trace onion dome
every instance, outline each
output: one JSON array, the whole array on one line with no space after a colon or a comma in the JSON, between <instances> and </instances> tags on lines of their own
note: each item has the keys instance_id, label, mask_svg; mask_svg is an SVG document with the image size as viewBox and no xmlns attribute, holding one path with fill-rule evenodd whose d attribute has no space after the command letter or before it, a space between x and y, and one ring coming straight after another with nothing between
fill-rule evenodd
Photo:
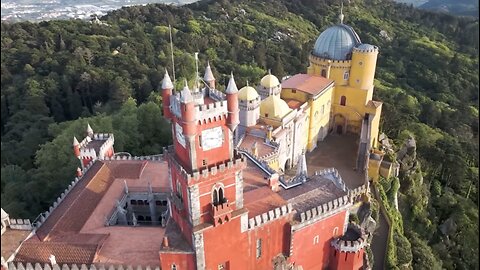
<instances>
[{"instance_id":1,"label":"onion dome","mask_svg":"<svg viewBox=\"0 0 480 270\"><path fill-rule=\"evenodd\" d=\"M238 95L239 100L250 101L257 99L259 96L259 95L256 90L252 87L247 85L239 90Z\"/></svg>"},{"instance_id":2,"label":"onion dome","mask_svg":"<svg viewBox=\"0 0 480 270\"><path fill-rule=\"evenodd\" d=\"M291 111L291 110L285 101L275 95L272 95L267 98L261 102L260 110L260 114L265 117L270 118L274 118L281 119Z\"/></svg>"},{"instance_id":3,"label":"onion dome","mask_svg":"<svg viewBox=\"0 0 480 270\"><path fill-rule=\"evenodd\" d=\"M312 54L318 57L334 60L351 60L351 53L354 47L355 47L361 43L361 41L359 37L352 27L342 24L338 24L340 25L335 25L328 28L320 34L315 43L314 48Z\"/></svg>"},{"instance_id":4,"label":"onion dome","mask_svg":"<svg viewBox=\"0 0 480 270\"><path fill-rule=\"evenodd\" d=\"M272 88L278 86L280 83L277 77L271 74L270 74L270 70L269 73L269 74L265 75L262 79L261 78L260 85L266 88Z\"/></svg>"}]
</instances>

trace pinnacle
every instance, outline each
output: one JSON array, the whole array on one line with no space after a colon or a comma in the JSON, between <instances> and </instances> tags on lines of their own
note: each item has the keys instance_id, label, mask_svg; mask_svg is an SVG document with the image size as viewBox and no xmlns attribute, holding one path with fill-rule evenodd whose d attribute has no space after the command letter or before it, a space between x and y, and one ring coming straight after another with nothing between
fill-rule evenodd
<instances>
[{"instance_id":1,"label":"pinnacle","mask_svg":"<svg viewBox=\"0 0 480 270\"><path fill-rule=\"evenodd\" d=\"M87 124L87 133L88 135L92 134L93 136L93 130L89 124L88 122Z\"/></svg>"},{"instance_id":2,"label":"pinnacle","mask_svg":"<svg viewBox=\"0 0 480 270\"><path fill-rule=\"evenodd\" d=\"M73 140L73 146L78 146L79 144L79 143L76 137L74 135Z\"/></svg>"},{"instance_id":3,"label":"pinnacle","mask_svg":"<svg viewBox=\"0 0 480 270\"><path fill-rule=\"evenodd\" d=\"M209 62L207 62L207 65L205 70L204 79L206 82L210 82L215 80L213 73L210 66Z\"/></svg>"},{"instance_id":4,"label":"pinnacle","mask_svg":"<svg viewBox=\"0 0 480 270\"><path fill-rule=\"evenodd\" d=\"M162 81L162 89L173 89L173 87L174 87L169 75L167 69L165 69L165 73L164 77Z\"/></svg>"},{"instance_id":5,"label":"pinnacle","mask_svg":"<svg viewBox=\"0 0 480 270\"><path fill-rule=\"evenodd\" d=\"M238 88L237 87L234 78L233 73L232 71L228 85L226 89L226 93L229 94L234 94L238 92Z\"/></svg>"}]
</instances>

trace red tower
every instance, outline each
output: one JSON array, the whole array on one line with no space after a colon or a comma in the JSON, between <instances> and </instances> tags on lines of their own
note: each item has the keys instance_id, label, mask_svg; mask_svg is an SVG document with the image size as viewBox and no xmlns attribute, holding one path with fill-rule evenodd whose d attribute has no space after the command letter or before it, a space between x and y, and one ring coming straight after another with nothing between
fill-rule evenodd
<instances>
[{"instance_id":1,"label":"red tower","mask_svg":"<svg viewBox=\"0 0 480 270\"><path fill-rule=\"evenodd\" d=\"M171 115L169 107L170 107L170 98L172 95L173 87L174 89L173 84L171 80L167 71L166 69L165 72L164 78L162 82L162 104L164 117L167 119L171 119Z\"/></svg>"},{"instance_id":2,"label":"red tower","mask_svg":"<svg viewBox=\"0 0 480 270\"><path fill-rule=\"evenodd\" d=\"M77 158L80 156L80 144L75 136L74 135L73 144L73 149L74 153Z\"/></svg>"},{"instance_id":3,"label":"red tower","mask_svg":"<svg viewBox=\"0 0 480 270\"><path fill-rule=\"evenodd\" d=\"M334 238L331 242L332 249L331 252L330 265L329 269L334 270L339 269L344 270L358 270L363 269L364 263L364 247L366 243L366 237L361 228L354 224L350 223L344 235L338 238Z\"/></svg>"}]
</instances>

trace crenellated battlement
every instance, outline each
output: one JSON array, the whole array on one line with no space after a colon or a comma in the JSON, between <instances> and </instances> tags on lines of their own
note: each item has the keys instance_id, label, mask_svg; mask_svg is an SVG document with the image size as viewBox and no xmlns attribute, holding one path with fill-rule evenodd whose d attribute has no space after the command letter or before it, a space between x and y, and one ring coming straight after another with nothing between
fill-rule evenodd
<instances>
[{"instance_id":1,"label":"crenellated battlement","mask_svg":"<svg viewBox=\"0 0 480 270\"><path fill-rule=\"evenodd\" d=\"M373 53L378 52L378 48L377 46L373 46L369 49L361 49L357 47L353 48L353 52L356 53Z\"/></svg>"},{"instance_id":2,"label":"crenellated battlement","mask_svg":"<svg viewBox=\"0 0 480 270\"><path fill-rule=\"evenodd\" d=\"M34 264L28 263L25 264L20 262L16 264L12 262L8 262L8 270L160 270L159 266L154 267L146 266L138 266L134 268L132 265L112 265L96 264L98 265L93 264L89 265L83 264L79 265L75 264L61 264L63 265L55 264L52 266L48 263L43 264L37 263Z\"/></svg>"},{"instance_id":3,"label":"crenellated battlement","mask_svg":"<svg viewBox=\"0 0 480 270\"><path fill-rule=\"evenodd\" d=\"M222 117L226 118L228 112L227 107L227 100L222 100L224 101L220 101L208 104L199 105L195 107L195 111L196 119L200 121L207 120L211 121L215 119L221 119Z\"/></svg>"},{"instance_id":4,"label":"crenellated battlement","mask_svg":"<svg viewBox=\"0 0 480 270\"><path fill-rule=\"evenodd\" d=\"M329 168L325 169L318 171L315 172L314 175L322 176L331 180L336 186L344 191L347 191L346 185L345 184L337 169L333 168Z\"/></svg>"},{"instance_id":5,"label":"crenellated battlement","mask_svg":"<svg viewBox=\"0 0 480 270\"><path fill-rule=\"evenodd\" d=\"M9 221L9 226L11 229L20 230L32 230L33 228L33 227L29 219L16 219L10 218Z\"/></svg>"},{"instance_id":6,"label":"crenellated battlement","mask_svg":"<svg viewBox=\"0 0 480 270\"><path fill-rule=\"evenodd\" d=\"M331 241L331 246L335 248L337 250L341 252L350 252L355 253L362 249L363 249L367 242L366 239L367 239L361 228L356 225L352 223L348 223L348 228L346 233L348 233L348 230L352 230L354 233L358 234L358 238L353 240L344 240L342 239L343 237L336 238Z\"/></svg>"},{"instance_id":7,"label":"crenellated battlement","mask_svg":"<svg viewBox=\"0 0 480 270\"><path fill-rule=\"evenodd\" d=\"M147 156L118 156L106 157L105 160L108 161L122 160L133 161L164 161L165 159L162 153L157 155Z\"/></svg>"},{"instance_id":8,"label":"crenellated battlement","mask_svg":"<svg viewBox=\"0 0 480 270\"><path fill-rule=\"evenodd\" d=\"M348 191L348 195L350 199L352 202L356 202L361 201L362 195L366 194L370 191L369 182L366 183L352 190L350 190Z\"/></svg>"},{"instance_id":9,"label":"crenellated battlement","mask_svg":"<svg viewBox=\"0 0 480 270\"><path fill-rule=\"evenodd\" d=\"M328 66L331 65L333 68L334 64L336 66L340 66L349 67L351 64L351 60L335 60L319 57L312 54L310 54L309 59L310 61L314 61L317 64Z\"/></svg>"},{"instance_id":10,"label":"crenellated battlement","mask_svg":"<svg viewBox=\"0 0 480 270\"><path fill-rule=\"evenodd\" d=\"M36 229L40 228L40 227L46 220L50 215L58 206L65 198L70 191L72 190L88 171L92 166L94 163L94 161L90 161L90 163L81 170L81 176L79 177L75 177L74 179L55 201L53 203L49 208L48 210L43 213L42 213L33 221L32 226Z\"/></svg>"},{"instance_id":11,"label":"crenellated battlement","mask_svg":"<svg viewBox=\"0 0 480 270\"><path fill-rule=\"evenodd\" d=\"M244 167L246 162L244 157L235 158L223 163L204 169L200 171L197 171L190 173L185 170L182 165L179 164L175 158L173 148L169 147L170 148L164 148L165 157L169 159L172 163L187 181L198 180L202 177L203 178L207 178L211 176L215 176L219 172L223 173L227 170L237 170Z\"/></svg>"},{"instance_id":12,"label":"crenellated battlement","mask_svg":"<svg viewBox=\"0 0 480 270\"><path fill-rule=\"evenodd\" d=\"M300 219L300 223L303 223L311 221L315 221L328 215L336 210L340 209L349 204L350 202L349 198L346 194L344 196L334 199L328 202L318 206L312 208L303 212L299 213Z\"/></svg>"},{"instance_id":13,"label":"crenellated battlement","mask_svg":"<svg viewBox=\"0 0 480 270\"><path fill-rule=\"evenodd\" d=\"M94 160L98 158L100 159L104 159L106 154L108 150L112 149L114 144L114 135L111 133L93 133L93 139L88 136L83 139L79 144L80 152L80 159L89 159ZM87 148L88 144L93 141L106 141L97 149L93 148ZM97 152L98 149L98 153Z\"/></svg>"},{"instance_id":14,"label":"crenellated battlement","mask_svg":"<svg viewBox=\"0 0 480 270\"><path fill-rule=\"evenodd\" d=\"M287 215L293 212L295 212L291 203L287 203L289 204L282 206L261 214L249 219L248 228L249 230L254 229L263 225L271 221L278 219Z\"/></svg>"}]
</instances>

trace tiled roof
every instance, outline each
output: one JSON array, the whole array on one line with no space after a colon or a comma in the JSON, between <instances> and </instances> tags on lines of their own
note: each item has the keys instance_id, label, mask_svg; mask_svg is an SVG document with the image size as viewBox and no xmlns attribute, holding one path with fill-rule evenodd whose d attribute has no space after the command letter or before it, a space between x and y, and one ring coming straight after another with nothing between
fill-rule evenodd
<instances>
[{"instance_id":1,"label":"tiled roof","mask_svg":"<svg viewBox=\"0 0 480 270\"><path fill-rule=\"evenodd\" d=\"M15 258L15 262L27 262L50 263L49 256L54 255L58 264L89 264L93 262L98 246L97 244L86 244L66 242L30 242L26 241L21 247Z\"/></svg>"},{"instance_id":2,"label":"tiled roof","mask_svg":"<svg viewBox=\"0 0 480 270\"><path fill-rule=\"evenodd\" d=\"M140 178L141 175L148 162L147 161L139 162L135 162L133 163L129 161L117 161L113 162L105 162L112 172L115 178L124 179L136 179Z\"/></svg>"},{"instance_id":3,"label":"tiled roof","mask_svg":"<svg viewBox=\"0 0 480 270\"><path fill-rule=\"evenodd\" d=\"M93 209L101 198L101 194L95 194L90 189L96 190L102 187L105 191L105 184L108 184L102 178L108 179L109 182L114 179L110 176L110 171L106 165L105 167L103 162L97 161L92 166L85 174L57 207L35 233L42 241L51 233L54 228L60 232L71 231L79 231ZM85 195L94 200L92 201L84 200L78 201L79 198ZM96 184L96 179L98 182L98 187ZM89 184L90 188L86 188Z\"/></svg>"},{"instance_id":4,"label":"tiled roof","mask_svg":"<svg viewBox=\"0 0 480 270\"><path fill-rule=\"evenodd\" d=\"M290 203L292 203L293 208L299 212L303 212L312 208L328 202L341 197L348 194L347 193L335 185L333 181L329 179L322 176L315 175L311 177L308 181L303 184L286 190L282 189L279 193L279 195Z\"/></svg>"},{"instance_id":5,"label":"tiled roof","mask_svg":"<svg viewBox=\"0 0 480 270\"><path fill-rule=\"evenodd\" d=\"M324 77L305 74L297 74L293 76L282 82L282 88L285 89L285 88L292 89L310 94L316 95L327 89L327 87L333 84L333 81Z\"/></svg>"},{"instance_id":6,"label":"tiled roof","mask_svg":"<svg viewBox=\"0 0 480 270\"><path fill-rule=\"evenodd\" d=\"M367 106L371 107L376 108L382 105L383 104L382 102L370 100L369 102L368 100Z\"/></svg>"}]
</instances>

